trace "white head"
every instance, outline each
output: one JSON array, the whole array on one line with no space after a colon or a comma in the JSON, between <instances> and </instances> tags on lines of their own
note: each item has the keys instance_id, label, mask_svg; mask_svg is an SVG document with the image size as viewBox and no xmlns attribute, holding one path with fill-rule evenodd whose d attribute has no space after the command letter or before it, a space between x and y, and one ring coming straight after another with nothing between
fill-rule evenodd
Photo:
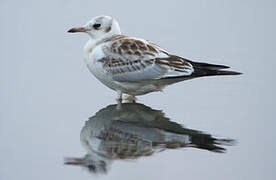
<instances>
[{"instance_id":1,"label":"white head","mask_svg":"<svg viewBox=\"0 0 276 180\"><path fill-rule=\"evenodd\" d=\"M112 17L108 16L97 16L81 27L77 27L73 28L68 31L70 33L80 32L84 32L88 34L93 40L100 40L104 38L111 37L109 36L117 35L121 34L119 25L117 21Z\"/></svg>"}]
</instances>

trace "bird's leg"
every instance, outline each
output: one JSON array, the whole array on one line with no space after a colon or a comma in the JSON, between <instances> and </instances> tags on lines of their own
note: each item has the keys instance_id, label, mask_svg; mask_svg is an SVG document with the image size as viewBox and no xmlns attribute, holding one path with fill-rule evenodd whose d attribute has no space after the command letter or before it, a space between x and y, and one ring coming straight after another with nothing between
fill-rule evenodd
<instances>
[{"instance_id":1,"label":"bird's leg","mask_svg":"<svg viewBox=\"0 0 276 180\"><path fill-rule=\"evenodd\" d=\"M133 95L126 95L124 99L127 101L125 102L132 103L136 103L137 98Z\"/></svg>"},{"instance_id":2,"label":"bird's leg","mask_svg":"<svg viewBox=\"0 0 276 180\"><path fill-rule=\"evenodd\" d=\"M117 109L121 109L122 99L122 92L119 90L117 90L117 99L116 97L117 105Z\"/></svg>"},{"instance_id":3,"label":"bird's leg","mask_svg":"<svg viewBox=\"0 0 276 180\"><path fill-rule=\"evenodd\" d=\"M117 103L122 103L122 93L119 89L117 92L117 98L116 99Z\"/></svg>"}]
</instances>

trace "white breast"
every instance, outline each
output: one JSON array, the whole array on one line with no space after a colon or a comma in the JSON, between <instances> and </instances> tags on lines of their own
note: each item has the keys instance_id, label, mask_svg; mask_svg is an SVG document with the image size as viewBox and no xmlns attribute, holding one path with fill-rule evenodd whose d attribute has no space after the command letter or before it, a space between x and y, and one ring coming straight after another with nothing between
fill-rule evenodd
<instances>
[{"instance_id":1,"label":"white breast","mask_svg":"<svg viewBox=\"0 0 276 180\"><path fill-rule=\"evenodd\" d=\"M117 82L113 81L112 77L103 69L103 67L102 63L97 60L99 60L103 58L105 56L102 50L102 49L101 45L95 45L95 43L93 43L90 41L92 40L88 41L84 48L84 58L88 68L93 75L105 85L110 88L114 90L120 90L120 86Z\"/></svg>"}]
</instances>

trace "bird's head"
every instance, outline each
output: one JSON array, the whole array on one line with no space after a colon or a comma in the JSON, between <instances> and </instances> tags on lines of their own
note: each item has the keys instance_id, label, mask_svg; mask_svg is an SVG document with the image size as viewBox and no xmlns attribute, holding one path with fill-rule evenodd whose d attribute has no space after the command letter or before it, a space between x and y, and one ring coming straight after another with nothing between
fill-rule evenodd
<instances>
[{"instance_id":1,"label":"bird's head","mask_svg":"<svg viewBox=\"0 0 276 180\"><path fill-rule=\"evenodd\" d=\"M99 40L105 38L115 35L117 35L121 34L119 25L118 23L113 17L109 16L97 16L84 25L85 26L77 27L73 28L68 31L69 33L84 32L88 34L89 34L90 37L95 40Z\"/></svg>"}]
</instances>

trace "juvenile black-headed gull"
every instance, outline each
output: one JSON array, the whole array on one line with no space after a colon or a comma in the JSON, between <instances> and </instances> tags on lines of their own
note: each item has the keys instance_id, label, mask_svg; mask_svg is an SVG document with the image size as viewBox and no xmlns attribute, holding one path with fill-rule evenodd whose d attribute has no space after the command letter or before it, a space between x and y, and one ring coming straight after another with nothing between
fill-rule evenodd
<instances>
[{"instance_id":1,"label":"juvenile black-headed gull","mask_svg":"<svg viewBox=\"0 0 276 180\"><path fill-rule=\"evenodd\" d=\"M88 67L92 74L105 85L113 90L117 91L118 95L117 101L122 102L122 93L129 95L129 98L135 101L135 96L139 95L143 95L151 92L160 91L168 85L189 79L206 76L229 75L237 75L242 73L231 71L225 71L220 69L230 68L228 66L211 64L192 61L169 53L156 44L146 40L122 35L120 29L118 22L112 17L108 16L99 16L94 18L82 27L73 28L67 31L71 33L80 32L85 32L90 36L90 40L86 44L84 48L84 57Z\"/></svg>"},{"instance_id":2,"label":"juvenile black-headed gull","mask_svg":"<svg viewBox=\"0 0 276 180\"><path fill-rule=\"evenodd\" d=\"M93 173L107 173L111 167L111 164L115 161L120 160L137 159L143 157L147 157L166 150L170 149L195 148L199 150L206 150L211 152L222 153L226 152L225 146L230 146L235 144L235 140L232 139L218 138L211 134L202 132L198 130L186 128L179 124L170 120L170 118L166 117L162 110L156 110L142 104L134 103L123 103L121 110L117 110L117 105L110 105L100 110L87 121L81 131L80 136L80 140L87 153L84 157L78 158L75 157L65 158L64 163L68 165L75 165L83 167Z\"/></svg>"}]
</instances>

